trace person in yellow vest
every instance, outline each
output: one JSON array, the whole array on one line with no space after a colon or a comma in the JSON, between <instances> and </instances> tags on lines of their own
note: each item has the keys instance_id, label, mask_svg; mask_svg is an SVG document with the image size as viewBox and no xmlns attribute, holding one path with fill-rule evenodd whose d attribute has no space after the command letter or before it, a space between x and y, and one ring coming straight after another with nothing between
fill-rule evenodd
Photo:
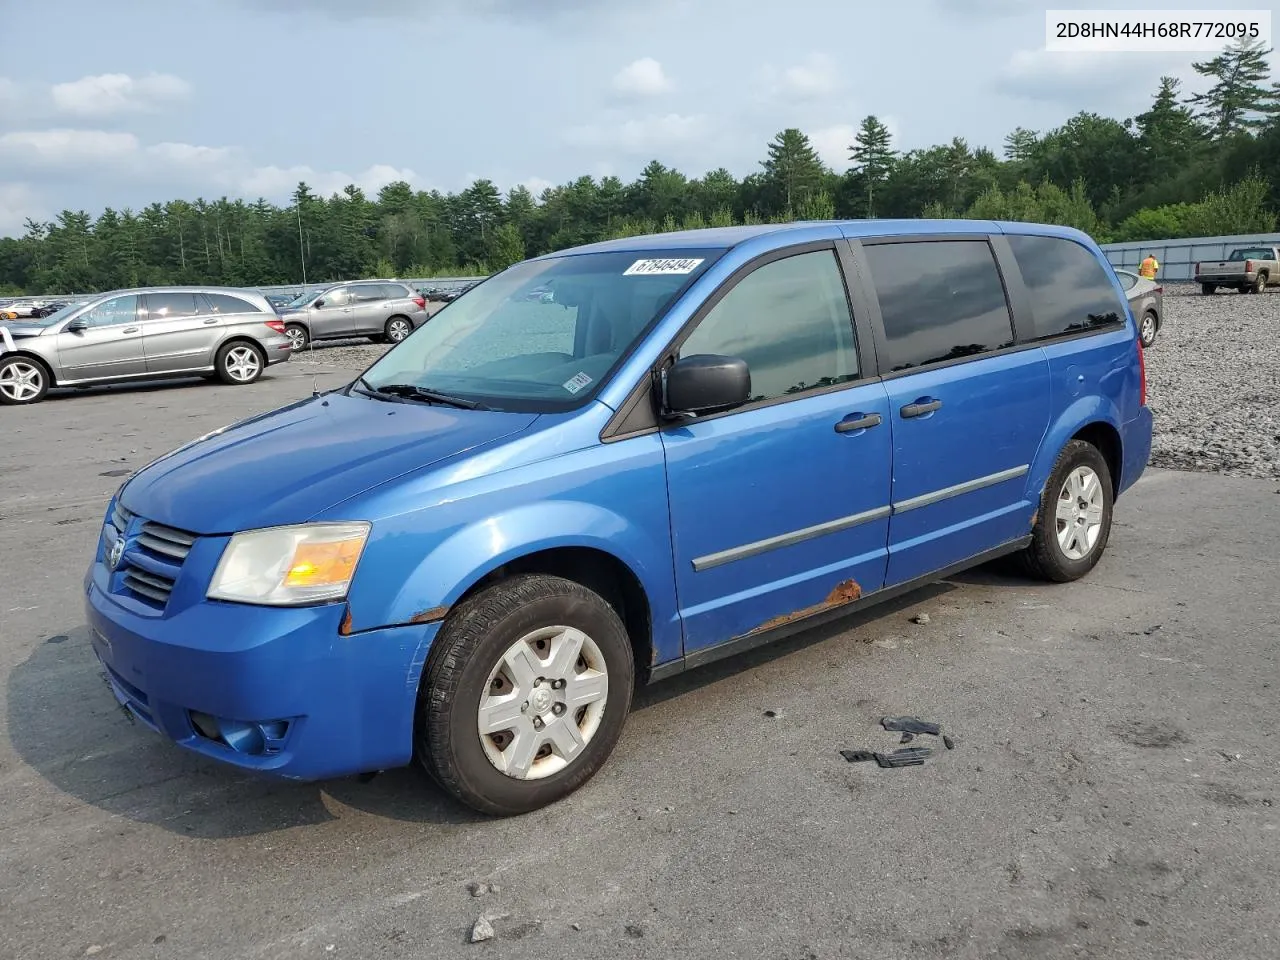
<instances>
[{"instance_id":1,"label":"person in yellow vest","mask_svg":"<svg viewBox=\"0 0 1280 960\"><path fill-rule=\"evenodd\" d=\"M1139 275L1144 278L1151 280L1155 280L1159 267L1159 263L1153 254L1148 253L1146 257L1141 263L1139 267Z\"/></svg>"}]
</instances>

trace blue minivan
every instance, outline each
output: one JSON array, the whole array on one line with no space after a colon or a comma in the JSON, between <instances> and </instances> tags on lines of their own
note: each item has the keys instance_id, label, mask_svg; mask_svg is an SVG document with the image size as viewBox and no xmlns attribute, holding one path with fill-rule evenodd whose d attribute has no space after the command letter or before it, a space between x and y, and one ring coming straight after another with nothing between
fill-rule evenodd
<instances>
[{"instance_id":1,"label":"blue minivan","mask_svg":"<svg viewBox=\"0 0 1280 960\"><path fill-rule=\"evenodd\" d=\"M1122 288L1096 244L1075 229L1018 223L886 220L787 224L690 231L591 244L520 263L475 286L346 385L212 432L140 469L113 497L84 587L92 642L114 694L135 718L186 748L246 770L307 781L419 764L460 800L490 815L525 813L566 796L598 771L617 743L636 688L1008 554L1047 581L1069 582L1091 571L1108 544L1114 501L1144 472L1153 439L1141 345Z\"/></svg>"}]
</instances>

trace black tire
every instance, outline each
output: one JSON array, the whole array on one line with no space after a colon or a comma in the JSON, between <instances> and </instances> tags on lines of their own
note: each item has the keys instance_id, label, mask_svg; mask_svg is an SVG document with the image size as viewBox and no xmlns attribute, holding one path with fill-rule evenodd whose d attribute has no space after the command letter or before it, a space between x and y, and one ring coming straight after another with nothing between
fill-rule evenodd
<instances>
[{"instance_id":1,"label":"black tire","mask_svg":"<svg viewBox=\"0 0 1280 960\"><path fill-rule=\"evenodd\" d=\"M452 611L431 648L419 694L415 733L416 757L434 780L465 804L482 813L500 816L518 815L544 807L577 790L601 768L615 747L629 712L634 683L634 664L629 636L614 609L598 595L573 581L534 573L502 581L468 599ZM602 655L608 672L606 705L598 728L581 753L565 768L542 779L515 779L499 771L489 760L481 743L477 711L489 674L509 647L531 632L546 626L575 626L591 637Z\"/></svg>"},{"instance_id":2,"label":"black tire","mask_svg":"<svg viewBox=\"0 0 1280 960\"><path fill-rule=\"evenodd\" d=\"M36 392L21 399L8 395L5 389L0 388L0 405L28 405L40 402L45 398L53 381L52 375L47 365L37 358L20 354L0 357L0 381L20 376L31 386L36 387Z\"/></svg>"},{"instance_id":3,"label":"black tire","mask_svg":"<svg viewBox=\"0 0 1280 960\"><path fill-rule=\"evenodd\" d=\"M413 324L406 317L397 315L388 319L384 327L383 342L394 344L401 342L414 332Z\"/></svg>"},{"instance_id":4,"label":"black tire","mask_svg":"<svg viewBox=\"0 0 1280 960\"><path fill-rule=\"evenodd\" d=\"M1259 273L1254 283L1250 288L1250 292L1254 294L1260 294L1264 292L1268 283L1268 276L1264 273Z\"/></svg>"},{"instance_id":5,"label":"black tire","mask_svg":"<svg viewBox=\"0 0 1280 960\"><path fill-rule=\"evenodd\" d=\"M252 343L237 340L225 344L218 350L215 360L215 369L219 380L225 384L239 386L252 384L260 378L266 367L266 358L262 350ZM239 376L231 369L230 364L243 355L247 351L257 358L257 366L251 375Z\"/></svg>"},{"instance_id":6,"label":"black tire","mask_svg":"<svg viewBox=\"0 0 1280 960\"><path fill-rule=\"evenodd\" d=\"M1217 289L1215 284L1207 283L1202 283L1201 286L1203 295L1213 295Z\"/></svg>"},{"instance_id":7,"label":"black tire","mask_svg":"<svg viewBox=\"0 0 1280 960\"><path fill-rule=\"evenodd\" d=\"M1112 477L1106 461L1098 449L1085 441L1071 440L1064 447L1046 483L1033 533L1033 542L1018 558L1023 571L1034 578L1061 583L1076 581L1091 571L1105 551L1111 530L1114 498ZM1103 503L1100 533L1089 553L1078 560L1067 556L1058 541L1057 504L1068 478L1078 467L1088 467L1095 473L1101 485Z\"/></svg>"},{"instance_id":8,"label":"black tire","mask_svg":"<svg viewBox=\"0 0 1280 960\"><path fill-rule=\"evenodd\" d=\"M1140 337L1142 345L1144 349L1149 349L1153 347L1158 337L1159 329L1159 318L1154 310L1146 310L1140 322ZM1145 331L1146 322L1148 318L1151 320L1151 328L1149 337Z\"/></svg>"},{"instance_id":9,"label":"black tire","mask_svg":"<svg viewBox=\"0 0 1280 960\"><path fill-rule=\"evenodd\" d=\"M293 350L295 352L306 349L309 345L311 341L310 334L306 327L295 323L286 324L286 334L294 341Z\"/></svg>"}]
</instances>

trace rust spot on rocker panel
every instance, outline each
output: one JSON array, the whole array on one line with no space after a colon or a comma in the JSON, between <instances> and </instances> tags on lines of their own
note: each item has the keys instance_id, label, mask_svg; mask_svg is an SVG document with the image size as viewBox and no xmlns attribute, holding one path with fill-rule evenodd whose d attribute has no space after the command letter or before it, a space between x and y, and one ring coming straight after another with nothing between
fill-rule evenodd
<instances>
[{"instance_id":1,"label":"rust spot on rocker panel","mask_svg":"<svg viewBox=\"0 0 1280 960\"><path fill-rule=\"evenodd\" d=\"M1035 530L1038 520L1039 516L1039 512L1038 510L1033 513L1030 524L1030 528L1033 532Z\"/></svg>"},{"instance_id":2,"label":"rust spot on rocker panel","mask_svg":"<svg viewBox=\"0 0 1280 960\"><path fill-rule=\"evenodd\" d=\"M856 601L862 596L861 586L854 580L846 580L837 584L822 602L791 613L777 616L766 621L743 636L751 636L765 632Z\"/></svg>"},{"instance_id":3,"label":"rust spot on rocker panel","mask_svg":"<svg viewBox=\"0 0 1280 960\"><path fill-rule=\"evenodd\" d=\"M437 622L445 619L449 611L449 606L438 606L420 612L414 615L409 622L415 624L424 624Z\"/></svg>"},{"instance_id":4,"label":"rust spot on rocker panel","mask_svg":"<svg viewBox=\"0 0 1280 960\"><path fill-rule=\"evenodd\" d=\"M348 605L339 629L340 636L350 636L353 619L351 609Z\"/></svg>"}]
</instances>

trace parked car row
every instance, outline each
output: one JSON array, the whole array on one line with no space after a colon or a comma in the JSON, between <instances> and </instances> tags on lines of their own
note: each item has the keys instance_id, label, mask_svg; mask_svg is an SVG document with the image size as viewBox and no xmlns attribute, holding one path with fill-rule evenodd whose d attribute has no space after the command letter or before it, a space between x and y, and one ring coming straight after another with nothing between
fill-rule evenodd
<instances>
[{"instance_id":1,"label":"parked car row","mask_svg":"<svg viewBox=\"0 0 1280 960\"><path fill-rule=\"evenodd\" d=\"M107 292L49 314L0 325L0 405L22 405L40 402L52 386L80 387L115 382L200 376L236 385L254 383L267 367L288 360L294 346L285 325L264 296L243 289L216 287L154 287Z\"/></svg>"},{"instance_id":2,"label":"parked car row","mask_svg":"<svg viewBox=\"0 0 1280 960\"><path fill-rule=\"evenodd\" d=\"M1154 345L1163 320L1163 309L1162 305L1163 287L1154 281L1128 271L1116 269L1115 272L1124 290L1137 325L1140 339L1144 348L1149 348Z\"/></svg>"},{"instance_id":3,"label":"parked car row","mask_svg":"<svg viewBox=\"0 0 1280 960\"><path fill-rule=\"evenodd\" d=\"M401 281L354 281L335 284L320 291L303 294L277 310L295 350L302 350L315 341L369 337L376 341L394 344L400 342L429 319L425 297Z\"/></svg>"}]
</instances>

